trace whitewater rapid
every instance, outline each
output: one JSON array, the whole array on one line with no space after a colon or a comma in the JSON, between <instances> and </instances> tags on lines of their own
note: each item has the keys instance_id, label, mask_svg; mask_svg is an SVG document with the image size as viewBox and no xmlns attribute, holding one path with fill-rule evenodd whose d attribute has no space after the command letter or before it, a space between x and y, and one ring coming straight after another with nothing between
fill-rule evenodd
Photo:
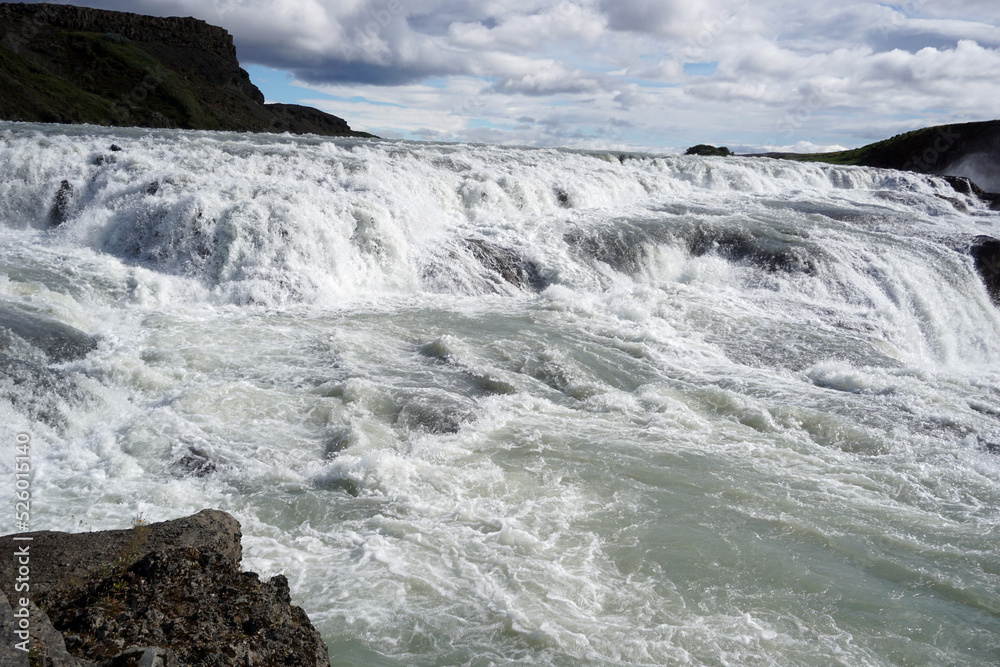
<instances>
[{"instance_id":1,"label":"whitewater rapid","mask_svg":"<svg viewBox=\"0 0 1000 667\"><path fill-rule=\"evenodd\" d=\"M27 431L33 438L34 529L85 530L123 527L135 515L161 521L211 507L229 511L243 523L245 568L289 577L294 602L304 607L327 641L333 665L799 665L992 664L1000 657L1000 319L967 249L977 235L1000 237L1000 217L939 179L893 171L747 158L705 158L462 145L0 123L0 443ZM12 455L0 468L12 481Z\"/></svg>"}]
</instances>

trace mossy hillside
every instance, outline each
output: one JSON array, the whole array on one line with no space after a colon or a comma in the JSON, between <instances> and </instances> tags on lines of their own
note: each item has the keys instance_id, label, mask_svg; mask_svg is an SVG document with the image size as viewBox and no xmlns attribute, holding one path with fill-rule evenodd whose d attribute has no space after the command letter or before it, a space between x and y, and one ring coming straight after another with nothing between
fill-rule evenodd
<instances>
[{"instance_id":1,"label":"mossy hillside","mask_svg":"<svg viewBox=\"0 0 1000 667\"><path fill-rule=\"evenodd\" d=\"M51 69L46 71L4 48L3 74L21 94L39 101L33 105L41 118L24 118L54 122L87 122L105 125L165 126L185 128L218 129L218 122L199 105L197 94L178 75L163 67L155 59L116 35L82 32L64 32L53 36L54 51L47 54ZM9 106L16 100L5 100Z\"/></svg>"},{"instance_id":2,"label":"mossy hillside","mask_svg":"<svg viewBox=\"0 0 1000 667\"><path fill-rule=\"evenodd\" d=\"M0 117L18 120L38 120L42 122L87 123L106 125L124 124L127 120L127 114L111 101L82 90L63 77L50 73L4 46L0 46L0 88L5 92L0 97Z\"/></svg>"},{"instance_id":3,"label":"mossy hillside","mask_svg":"<svg viewBox=\"0 0 1000 667\"><path fill-rule=\"evenodd\" d=\"M207 118L194 93L176 74L164 68L149 55L116 36L78 32L65 34L68 66L72 68L74 80L86 81L88 87L103 96L117 101L120 106L132 109L156 108L181 126L198 125L206 122Z\"/></svg>"},{"instance_id":4,"label":"mossy hillside","mask_svg":"<svg viewBox=\"0 0 1000 667\"><path fill-rule=\"evenodd\" d=\"M937 173L967 154L976 152L995 153L1000 145L1000 120L929 127L903 133L881 141L847 151L810 154L782 153L770 153L765 156L805 162L819 162L831 164L865 166L906 170L929 173Z\"/></svg>"},{"instance_id":5,"label":"mossy hillside","mask_svg":"<svg viewBox=\"0 0 1000 667\"><path fill-rule=\"evenodd\" d=\"M0 119L36 122L88 123L107 125L236 131L312 133L329 136L372 136L353 131L344 120L312 108L295 105L269 105L239 64L231 35L221 28L190 17L155 17L67 5L0 3L0 115Z\"/></svg>"}]
</instances>

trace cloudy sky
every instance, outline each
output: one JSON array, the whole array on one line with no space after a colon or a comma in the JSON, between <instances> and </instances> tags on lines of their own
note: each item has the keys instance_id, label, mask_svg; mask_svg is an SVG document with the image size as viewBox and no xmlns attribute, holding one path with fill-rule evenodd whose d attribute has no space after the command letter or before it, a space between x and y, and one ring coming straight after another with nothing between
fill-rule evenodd
<instances>
[{"instance_id":1,"label":"cloudy sky","mask_svg":"<svg viewBox=\"0 0 1000 667\"><path fill-rule=\"evenodd\" d=\"M912 0L898 5L861 0L380 0L77 0L73 4L159 15L193 16L224 27L234 35L239 59L270 101L305 103L346 118L352 127L390 138L644 150L668 152L699 143L713 143L744 151L766 148L822 149L857 146L926 125L1000 118L1000 3L995 0Z\"/></svg>"}]
</instances>

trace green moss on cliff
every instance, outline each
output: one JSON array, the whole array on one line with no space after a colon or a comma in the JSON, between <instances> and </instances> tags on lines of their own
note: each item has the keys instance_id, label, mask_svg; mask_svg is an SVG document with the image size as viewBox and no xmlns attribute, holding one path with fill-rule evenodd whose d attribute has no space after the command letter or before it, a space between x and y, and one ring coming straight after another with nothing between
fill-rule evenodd
<instances>
[{"instance_id":1,"label":"green moss on cliff","mask_svg":"<svg viewBox=\"0 0 1000 667\"><path fill-rule=\"evenodd\" d=\"M967 154L978 152L995 153L1000 142L1000 120L929 127L905 133L865 146L845 151L813 154L771 153L766 156L805 162L818 162L842 165L853 165L908 170L925 173L937 173Z\"/></svg>"},{"instance_id":2,"label":"green moss on cliff","mask_svg":"<svg viewBox=\"0 0 1000 667\"><path fill-rule=\"evenodd\" d=\"M293 105L264 105L264 97L239 66L231 36L224 30L193 18L168 17L163 18L53 4L0 3L0 110L0 119L28 121L237 131L313 133L330 136L372 136L352 131L344 120L317 110Z\"/></svg>"},{"instance_id":3,"label":"green moss on cliff","mask_svg":"<svg viewBox=\"0 0 1000 667\"><path fill-rule=\"evenodd\" d=\"M38 120L44 122L77 123L89 123L106 125L121 124L128 118L114 103L97 95L85 92L64 78L50 73L5 47L0 46L0 88L6 92L0 96L0 117L16 120Z\"/></svg>"}]
</instances>

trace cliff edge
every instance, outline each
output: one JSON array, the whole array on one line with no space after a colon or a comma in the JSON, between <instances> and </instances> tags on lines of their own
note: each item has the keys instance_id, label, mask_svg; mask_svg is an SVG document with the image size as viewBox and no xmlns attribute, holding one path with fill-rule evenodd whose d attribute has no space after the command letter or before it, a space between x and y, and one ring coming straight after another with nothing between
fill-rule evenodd
<instances>
[{"instance_id":1,"label":"cliff edge","mask_svg":"<svg viewBox=\"0 0 1000 667\"><path fill-rule=\"evenodd\" d=\"M0 120L238 131L312 133L330 136L374 136L352 130L344 120L310 107L264 103L264 96L239 65L232 36L223 29L194 18L158 17L64 5L0 3Z\"/></svg>"}]
</instances>

